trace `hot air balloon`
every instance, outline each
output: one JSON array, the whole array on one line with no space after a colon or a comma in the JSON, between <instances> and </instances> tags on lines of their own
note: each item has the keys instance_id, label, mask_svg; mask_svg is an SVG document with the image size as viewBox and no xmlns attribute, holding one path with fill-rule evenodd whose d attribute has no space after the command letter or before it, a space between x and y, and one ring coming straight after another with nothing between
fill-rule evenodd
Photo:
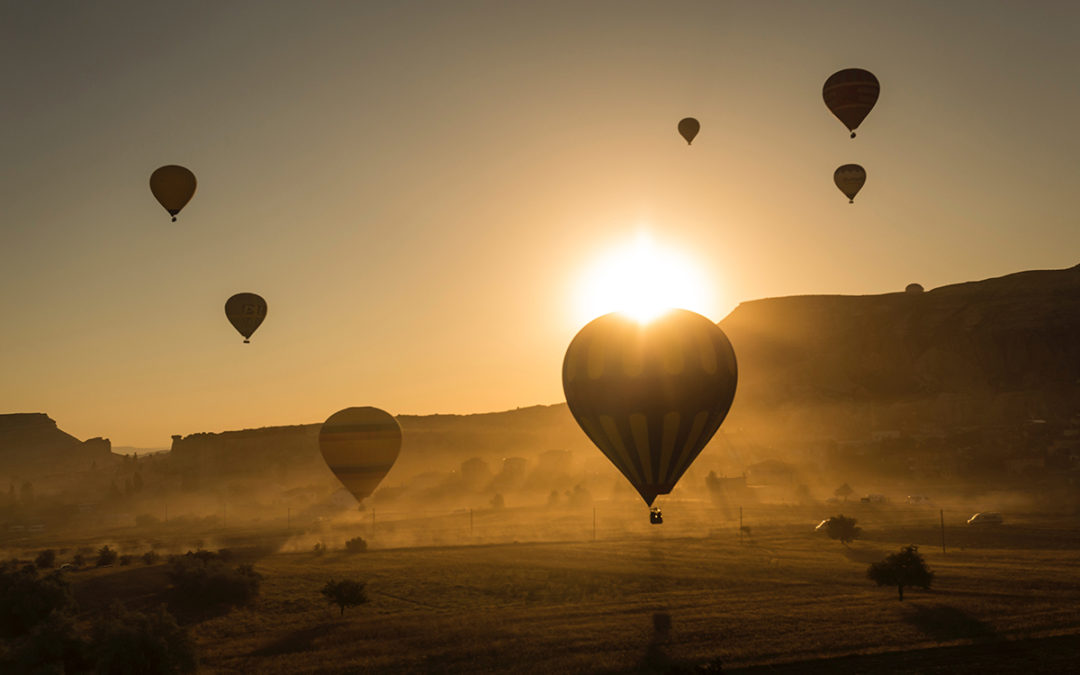
<instances>
[{"instance_id":1,"label":"hot air balloon","mask_svg":"<svg viewBox=\"0 0 1080 675\"><path fill-rule=\"evenodd\" d=\"M334 413L323 423L319 435L320 451L329 468L349 492L359 501L371 495L398 457L402 438L400 427L394 417L381 409L370 407L350 407Z\"/></svg>"},{"instance_id":2,"label":"hot air balloon","mask_svg":"<svg viewBox=\"0 0 1080 675\"><path fill-rule=\"evenodd\" d=\"M690 117L680 120L677 127L680 134L687 142L689 146L700 130L700 124L697 119Z\"/></svg>"},{"instance_id":3,"label":"hot air balloon","mask_svg":"<svg viewBox=\"0 0 1080 675\"><path fill-rule=\"evenodd\" d=\"M880 86L876 77L868 71L856 68L850 68L836 72L827 79L823 88L824 102L829 109L851 132L851 139L856 137L855 131L873 108L880 94Z\"/></svg>"},{"instance_id":4,"label":"hot air balloon","mask_svg":"<svg viewBox=\"0 0 1080 675\"><path fill-rule=\"evenodd\" d=\"M186 168L178 165L166 165L155 170L150 176L150 187L154 196L172 217L172 221L176 222L176 216L185 205L190 201L196 189L197 182L193 173Z\"/></svg>"},{"instance_id":5,"label":"hot air balloon","mask_svg":"<svg viewBox=\"0 0 1080 675\"><path fill-rule=\"evenodd\" d=\"M620 313L609 313L590 322L573 338L563 361L563 385L569 409L587 436L631 483L650 507L658 495L668 494L721 425L733 401L737 380L737 365L734 350L722 330L703 316L677 308L644 325Z\"/></svg>"},{"instance_id":6,"label":"hot air balloon","mask_svg":"<svg viewBox=\"0 0 1080 675\"><path fill-rule=\"evenodd\" d=\"M244 343L250 343L249 339L266 317L267 309L267 302L260 296L253 293L238 293L229 298L225 304L226 317L236 330L245 338Z\"/></svg>"},{"instance_id":7,"label":"hot air balloon","mask_svg":"<svg viewBox=\"0 0 1080 675\"><path fill-rule=\"evenodd\" d=\"M849 198L849 203L853 203L853 200L863 186L866 180L866 172L860 165L854 164L846 164L836 169L834 173L834 182L841 192Z\"/></svg>"}]
</instances>

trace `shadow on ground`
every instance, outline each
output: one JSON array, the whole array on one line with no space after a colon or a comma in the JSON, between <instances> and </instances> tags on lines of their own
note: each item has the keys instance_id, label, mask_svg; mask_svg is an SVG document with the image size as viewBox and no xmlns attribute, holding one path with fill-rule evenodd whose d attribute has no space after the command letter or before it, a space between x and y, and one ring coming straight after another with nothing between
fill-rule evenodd
<instances>
[{"instance_id":1,"label":"shadow on ground","mask_svg":"<svg viewBox=\"0 0 1080 675\"><path fill-rule=\"evenodd\" d=\"M934 640L942 642L959 639L968 639L989 641L997 639L997 634L990 625L973 617L962 610L951 606L913 606L909 614L903 619Z\"/></svg>"}]
</instances>

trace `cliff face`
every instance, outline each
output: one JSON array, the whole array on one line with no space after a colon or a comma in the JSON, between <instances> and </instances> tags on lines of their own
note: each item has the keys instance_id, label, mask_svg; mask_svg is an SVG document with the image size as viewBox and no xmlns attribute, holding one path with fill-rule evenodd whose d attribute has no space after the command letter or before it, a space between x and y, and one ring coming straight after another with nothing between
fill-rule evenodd
<instances>
[{"instance_id":1,"label":"cliff face","mask_svg":"<svg viewBox=\"0 0 1080 675\"><path fill-rule=\"evenodd\" d=\"M1064 270L1023 272L999 278L942 287L923 293L896 293L873 296L812 296L777 298L743 303L719 324L733 342L741 374L732 418L746 419L772 411L803 411L801 423L825 432L812 418L825 408L836 426L836 416L860 417L872 405L876 419L861 422L877 426L909 424L972 424L1047 416L1068 417L1080 406L1080 270L1080 266ZM790 416L780 415L781 425Z\"/></svg>"},{"instance_id":2,"label":"cliff face","mask_svg":"<svg viewBox=\"0 0 1080 675\"><path fill-rule=\"evenodd\" d=\"M10 474L53 472L88 468L92 463L108 461L111 456L111 445L108 439L98 438L81 441L59 429L56 422L43 413L19 413L15 414L0 414L0 467Z\"/></svg>"}]
</instances>

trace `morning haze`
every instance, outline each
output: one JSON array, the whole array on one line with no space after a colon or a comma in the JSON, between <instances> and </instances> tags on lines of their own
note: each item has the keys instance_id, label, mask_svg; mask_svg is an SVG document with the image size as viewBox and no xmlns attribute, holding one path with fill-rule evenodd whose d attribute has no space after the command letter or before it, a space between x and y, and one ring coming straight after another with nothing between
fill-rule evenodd
<instances>
[{"instance_id":1,"label":"morning haze","mask_svg":"<svg viewBox=\"0 0 1080 675\"><path fill-rule=\"evenodd\" d=\"M166 647L141 661L153 672L719 672L768 665L785 672L1062 670L1079 654L1080 272L1080 134L1080 9L1068 3L600 2L0 3L0 157L0 316L0 547L2 607L51 606L0 620L0 670L123 671L136 633ZM854 140L821 99L825 78L849 67L873 72L881 93ZM198 177L193 198L173 209L151 172ZM857 164L867 176L852 205L832 182L836 167ZM574 359L563 357L589 321L616 309L641 321L593 325ZM687 116L701 122L691 144L676 126Z\"/></svg>"}]
</instances>

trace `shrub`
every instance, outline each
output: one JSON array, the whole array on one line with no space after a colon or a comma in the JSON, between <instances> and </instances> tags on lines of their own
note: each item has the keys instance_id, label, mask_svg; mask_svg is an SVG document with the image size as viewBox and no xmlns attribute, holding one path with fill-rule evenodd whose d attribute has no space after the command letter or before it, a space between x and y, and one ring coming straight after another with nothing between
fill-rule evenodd
<instances>
[{"instance_id":1,"label":"shrub","mask_svg":"<svg viewBox=\"0 0 1080 675\"><path fill-rule=\"evenodd\" d=\"M127 566L131 564L135 556L128 554L124 554L119 557L119 564L122 566Z\"/></svg>"},{"instance_id":2,"label":"shrub","mask_svg":"<svg viewBox=\"0 0 1080 675\"><path fill-rule=\"evenodd\" d=\"M250 603L257 595L262 577L249 565L241 565L236 568L229 568L222 559L213 553L203 551L195 553L189 552L182 556L171 556L169 560L169 568L168 574L177 592L185 602L206 606L210 605L227 604L238 605Z\"/></svg>"},{"instance_id":3,"label":"shrub","mask_svg":"<svg viewBox=\"0 0 1080 675\"><path fill-rule=\"evenodd\" d=\"M101 567L114 564L118 558L117 552L111 549L108 545L105 545L97 551L96 567Z\"/></svg>"},{"instance_id":4,"label":"shrub","mask_svg":"<svg viewBox=\"0 0 1080 675\"><path fill-rule=\"evenodd\" d=\"M81 553L76 553L72 559L72 564L77 568L82 568L86 563L85 555Z\"/></svg>"},{"instance_id":5,"label":"shrub","mask_svg":"<svg viewBox=\"0 0 1080 675\"><path fill-rule=\"evenodd\" d=\"M116 603L105 620L94 626L93 650L97 660L97 673L176 674L196 671L197 663L195 645L186 629L180 627L172 616L162 606L150 613L128 612Z\"/></svg>"},{"instance_id":6,"label":"shrub","mask_svg":"<svg viewBox=\"0 0 1080 675\"><path fill-rule=\"evenodd\" d=\"M320 556L324 555L326 551L326 547L324 543L320 542L315 544L313 548L313 552L316 556Z\"/></svg>"},{"instance_id":7,"label":"shrub","mask_svg":"<svg viewBox=\"0 0 1080 675\"><path fill-rule=\"evenodd\" d=\"M367 542L361 537L356 537L345 542L345 550L350 553L362 553L367 551Z\"/></svg>"},{"instance_id":8,"label":"shrub","mask_svg":"<svg viewBox=\"0 0 1080 675\"><path fill-rule=\"evenodd\" d=\"M0 661L0 668L7 667L13 668L8 672L31 673L81 673L89 670L94 666L90 660L87 645L75 629L73 620L69 615L59 612L52 612L25 637L15 642L10 652L10 661L6 660Z\"/></svg>"},{"instance_id":9,"label":"shrub","mask_svg":"<svg viewBox=\"0 0 1080 675\"><path fill-rule=\"evenodd\" d=\"M147 565L151 565L155 564L160 561L161 557L156 551L151 550L147 552L142 555L142 561Z\"/></svg>"},{"instance_id":10,"label":"shrub","mask_svg":"<svg viewBox=\"0 0 1080 675\"><path fill-rule=\"evenodd\" d=\"M37 567L42 569L51 568L54 566L56 558L56 552L52 549L45 549L39 553L34 562Z\"/></svg>"},{"instance_id":11,"label":"shrub","mask_svg":"<svg viewBox=\"0 0 1080 675\"><path fill-rule=\"evenodd\" d=\"M336 581L332 579L319 591L331 604L339 605L342 616L346 607L364 604L368 601L364 582L349 580Z\"/></svg>"},{"instance_id":12,"label":"shrub","mask_svg":"<svg viewBox=\"0 0 1080 675\"><path fill-rule=\"evenodd\" d=\"M74 609L75 602L69 585L60 572L55 571L43 577L39 576L37 568L32 565L18 566L12 563L5 563L0 568L0 637L17 637L27 633L54 613Z\"/></svg>"}]
</instances>

